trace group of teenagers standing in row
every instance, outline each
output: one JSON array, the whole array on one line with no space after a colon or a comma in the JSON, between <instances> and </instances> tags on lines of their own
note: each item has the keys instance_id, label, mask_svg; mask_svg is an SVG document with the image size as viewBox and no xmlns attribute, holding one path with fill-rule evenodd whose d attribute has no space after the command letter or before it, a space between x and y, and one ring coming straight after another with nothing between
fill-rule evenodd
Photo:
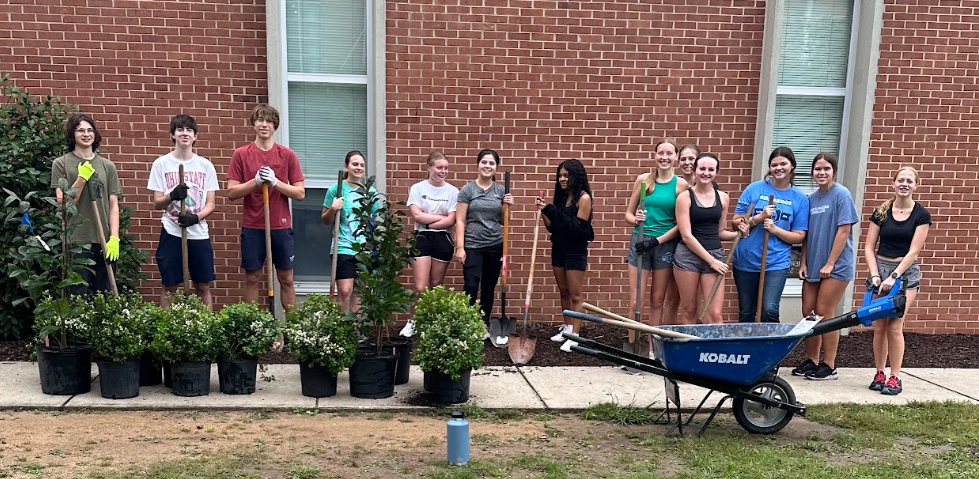
<instances>
[{"instance_id":1,"label":"group of teenagers standing in row","mask_svg":"<svg viewBox=\"0 0 979 479\"><path fill-rule=\"evenodd\" d=\"M797 160L789 147L778 147L770 154L766 178L747 185L728 221L729 195L719 190L716 181L721 166L719 158L692 145L680 147L670 140L656 143L652 171L637 176L623 216L633 230L627 256L632 306L645 302L638 284L649 284L650 314L643 317L651 325L695 322L699 303L708 297L714 281L728 272L721 242L741 238L734 253L733 276L738 290L739 322L753 321L760 297L761 320L779 322L779 302L790 266L792 245L802 243L803 315L833 316L845 290L857 273L851 228L859 219L850 191L836 182L838 163L834 155L821 152L813 161L811 174L820 188L807 196L793 184ZM440 152L429 154L427 178L411 186L407 203L416 234L417 255L412 262L413 289L417 292L442 284L450 262L455 259L463 264L464 290L488 321L503 263L503 205L514 205L514 198L495 179L502 160L497 152L486 148L477 154L477 177L459 189L446 182L450 161ZM296 259L289 201L305 199L304 178L295 152L271 139L279 124L279 113L268 104L259 104L250 116L256 140L235 150L227 174L227 197L242 201L241 266L245 273L245 301L257 301L266 256L263 185L268 185L271 252L284 310L296 306L293 271ZM213 164L192 152L199 128L192 117L180 114L172 119L169 130L174 149L153 162L148 183L155 209L162 210L160 241L155 257L164 287L161 302L183 282L180 229L187 229L190 276L197 294L210 306L215 264L206 219L214 210L218 182ZM87 245L82 254L95 262L81 273L87 284L72 292L108 289L107 267L119 257L119 181L115 166L96 152L102 139L91 116L75 113L66 124L66 154L53 162L51 185L61 199L60 178L72 181L78 213L71 243ZM574 158L557 165L552 198L536 197L545 227L551 234L551 263L563 309L581 311L589 244L593 239L593 196L583 164ZM885 294L900 275L907 281L907 308L913 303L921 276L916 259L925 241L931 221L929 212L912 198L920 179L912 167L901 167L893 178L894 195L874 211L863 249L873 285ZM344 180L327 191L321 217L325 224L339 223L337 275L338 298L345 311L358 308L352 289L357 266L353 247L358 227L353 211L366 175L366 156L353 150L344 159ZM901 393L900 369L904 353L903 318L891 318L874 322L874 353L877 372L870 387L889 395ZM839 332L807 339L807 360L792 372L815 380L836 378L835 361ZM723 283L702 317L705 323L722 322ZM567 352L574 343L563 338L562 332L581 334L581 323L567 319L553 339ZM104 250L95 227L109 234ZM414 334L410 320L401 334ZM889 358L892 375L883 375ZM96 215L95 207L108 214Z\"/></svg>"}]
</instances>

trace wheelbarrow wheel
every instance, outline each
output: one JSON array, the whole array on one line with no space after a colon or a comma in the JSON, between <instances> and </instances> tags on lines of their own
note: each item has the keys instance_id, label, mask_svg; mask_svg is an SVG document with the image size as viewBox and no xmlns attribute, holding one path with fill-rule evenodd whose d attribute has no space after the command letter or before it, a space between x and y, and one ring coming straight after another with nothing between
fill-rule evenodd
<instances>
[{"instance_id":1,"label":"wheelbarrow wheel","mask_svg":"<svg viewBox=\"0 0 979 479\"><path fill-rule=\"evenodd\" d=\"M735 398L733 402L733 412L738 423L746 430L755 434L772 434L779 431L789 423L793 416L791 412L775 407L768 406L746 398ZM775 378L773 383L770 376L754 384L749 390L752 394L768 398L773 400L793 404L797 401L790 385L780 377Z\"/></svg>"}]
</instances>

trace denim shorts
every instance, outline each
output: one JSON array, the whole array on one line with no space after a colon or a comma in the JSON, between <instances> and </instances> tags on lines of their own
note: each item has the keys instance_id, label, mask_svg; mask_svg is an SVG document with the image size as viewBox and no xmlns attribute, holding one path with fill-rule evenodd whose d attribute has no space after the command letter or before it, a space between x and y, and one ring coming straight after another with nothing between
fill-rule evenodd
<instances>
[{"instance_id":1,"label":"denim shorts","mask_svg":"<svg viewBox=\"0 0 979 479\"><path fill-rule=\"evenodd\" d=\"M642 256L642 270L659 270L673 267L673 259L678 239L674 239L658 245L650 251L646 251ZM635 249L636 244L644 240L644 235L639 231L634 231L631 237L628 255L626 258L627 263L633 266L638 266L638 256ZM648 236L645 236L646 241L652 238Z\"/></svg>"},{"instance_id":2,"label":"denim shorts","mask_svg":"<svg viewBox=\"0 0 979 479\"><path fill-rule=\"evenodd\" d=\"M911 265L902 275L906 282L906 289L916 289L920 286L921 274L920 268L916 261L911 264ZM878 269L878 273L882 279L886 279L900 263L899 261L891 261L878 257L876 258Z\"/></svg>"},{"instance_id":3,"label":"denim shorts","mask_svg":"<svg viewBox=\"0 0 979 479\"><path fill-rule=\"evenodd\" d=\"M695 272L702 274L716 273L709 264L688 248L682 242L677 245L675 252L673 263L679 270ZM707 251L713 258L722 262L724 261L724 251L722 247L717 249Z\"/></svg>"}]
</instances>

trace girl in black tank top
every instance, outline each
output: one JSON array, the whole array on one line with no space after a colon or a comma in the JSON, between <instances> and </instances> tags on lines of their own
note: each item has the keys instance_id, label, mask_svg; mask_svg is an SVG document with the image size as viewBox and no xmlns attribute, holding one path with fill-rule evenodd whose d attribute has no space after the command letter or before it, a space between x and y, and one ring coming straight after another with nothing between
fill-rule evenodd
<instances>
[{"instance_id":1,"label":"girl in black tank top","mask_svg":"<svg viewBox=\"0 0 979 479\"><path fill-rule=\"evenodd\" d=\"M570 159L563 162L558 166L553 203L547 205L542 197L537 197L537 205L542 208L542 221L551 234L552 250L551 262L554 276L559 288L562 309L580 311L583 300L582 289L587 262L587 244L595 238L591 223L592 211L592 198L586 172L581 162L575 159ZM564 317L565 322L550 340L563 343L561 350L568 352L575 343L564 338L561 334L566 332L580 334L581 322Z\"/></svg>"},{"instance_id":2,"label":"girl in black tank top","mask_svg":"<svg viewBox=\"0 0 979 479\"><path fill-rule=\"evenodd\" d=\"M715 180L719 167L719 160L712 153L700 153L695 163L694 182L687 195L680 195L677 199L676 213L681 239L674 256L674 275L679 291L684 292L680 296L681 314L678 319L684 324L694 324L701 312L697 291L703 298L707 299L719 274L721 283L703 318L703 323L720 323L724 289L723 276L728 271L721 242L733 240L739 233L727 229L726 219L730 196L716 188Z\"/></svg>"}]
</instances>

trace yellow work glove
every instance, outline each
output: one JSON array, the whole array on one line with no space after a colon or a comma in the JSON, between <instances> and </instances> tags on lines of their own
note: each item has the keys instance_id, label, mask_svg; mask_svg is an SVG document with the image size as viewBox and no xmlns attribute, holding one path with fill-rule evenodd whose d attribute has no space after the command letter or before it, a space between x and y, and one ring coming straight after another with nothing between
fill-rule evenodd
<instances>
[{"instance_id":1,"label":"yellow work glove","mask_svg":"<svg viewBox=\"0 0 979 479\"><path fill-rule=\"evenodd\" d=\"M78 165L78 176L82 178L87 182L94 173L94 169L89 161L84 161Z\"/></svg>"},{"instance_id":2,"label":"yellow work glove","mask_svg":"<svg viewBox=\"0 0 979 479\"><path fill-rule=\"evenodd\" d=\"M105 256L107 260L115 262L119 256L119 252L120 242L118 237L112 236L106 244Z\"/></svg>"}]
</instances>

